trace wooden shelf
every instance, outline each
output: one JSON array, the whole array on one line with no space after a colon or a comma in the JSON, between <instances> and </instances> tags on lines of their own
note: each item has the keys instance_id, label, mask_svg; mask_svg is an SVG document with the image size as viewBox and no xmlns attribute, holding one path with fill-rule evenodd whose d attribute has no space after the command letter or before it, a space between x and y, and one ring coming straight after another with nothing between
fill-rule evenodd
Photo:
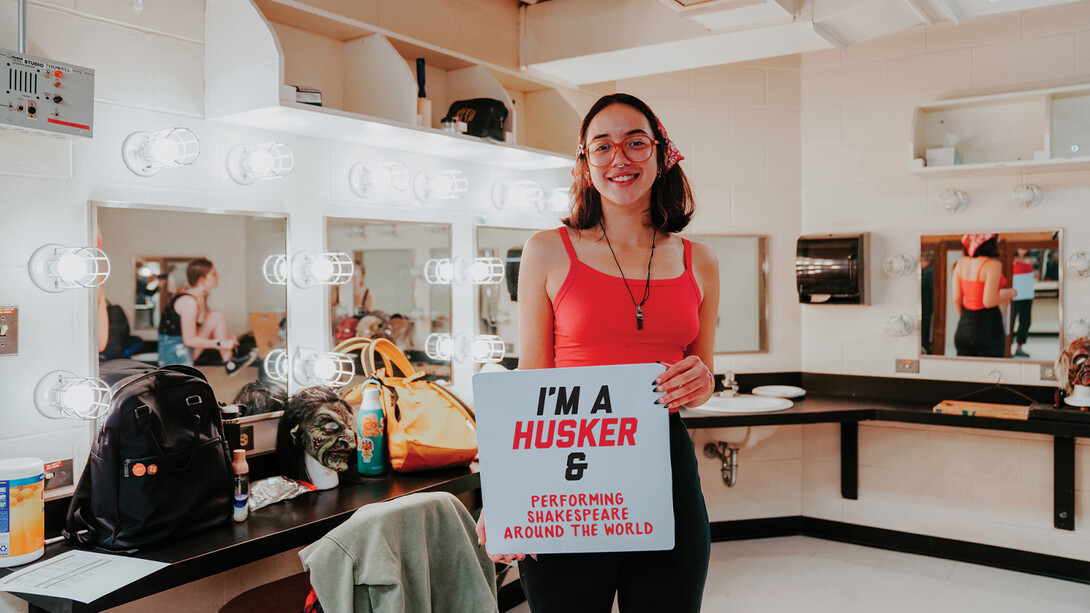
<instances>
[{"instance_id":1,"label":"wooden shelf","mask_svg":"<svg viewBox=\"0 0 1090 613\"><path fill-rule=\"evenodd\" d=\"M580 116L576 106L590 106L591 94L533 78L379 28L353 18L311 6L300 0L209 0L206 10L206 39L207 111L209 118L242 125L397 150L462 159L516 169L553 169L571 166ZM500 143L437 130L452 101L472 98L498 98L509 110L505 124L506 142ZM418 56L426 59L426 91L432 106L431 129L417 126L417 88L414 63ZM322 91L323 107L296 103L295 86L316 87Z\"/></svg>"},{"instance_id":2,"label":"wooden shelf","mask_svg":"<svg viewBox=\"0 0 1090 613\"><path fill-rule=\"evenodd\" d=\"M975 174L992 174L1084 170L1090 166L1090 84L1049 89L964 98L925 104L916 107L912 133L910 171L920 176L948 177ZM955 135L960 139L955 147L960 163L938 166L926 166L927 149L943 147L946 135Z\"/></svg>"}]
</instances>

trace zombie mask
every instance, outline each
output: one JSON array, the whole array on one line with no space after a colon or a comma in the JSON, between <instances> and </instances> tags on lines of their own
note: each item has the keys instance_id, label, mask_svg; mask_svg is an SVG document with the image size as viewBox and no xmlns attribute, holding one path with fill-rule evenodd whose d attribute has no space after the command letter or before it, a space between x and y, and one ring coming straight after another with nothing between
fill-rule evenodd
<instances>
[{"instance_id":1,"label":"zombie mask","mask_svg":"<svg viewBox=\"0 0 1090 613\"><path fill-rule=\"evenodd\" d=\"M356 438L351 425L353 420L350 412L342 405L331 403L320 406L312 412L298 425L291 429L291 433L296 444L324 466L338 472L343 472L347 469L356 449Z\"/></svg>"}]
</instances>

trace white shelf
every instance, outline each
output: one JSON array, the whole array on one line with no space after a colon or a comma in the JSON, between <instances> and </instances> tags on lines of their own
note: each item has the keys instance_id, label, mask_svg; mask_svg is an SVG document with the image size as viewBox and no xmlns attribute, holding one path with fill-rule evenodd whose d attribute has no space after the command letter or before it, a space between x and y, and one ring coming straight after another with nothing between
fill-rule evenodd
<instances>
[{"instance_id":1,"label":"white shelf","mask_svg":"<svg viewBox=\"0 0 1090 613\"><path fill-rule=\"evenodd\" d=\"M517 169L542 170L571 167L580 117L575 107L593 102L591 94L541 81L389 32L346 16L308 5L306 0L208 0L206 8L206 111L210 119L266 129L414 153L428 154ZM500 99L510 111L504 126L508 143L499 143L416 125L416 82L414 68L416 57L423 57L427 65L427 94L432 103L432 124L437 126L452 101L473 98ZM294 85L320 88L323 98L323 107L296 103Z\"/></svg>"},{"instance_id":2,"label":"white shelf","mask_svg":"<svg viewBox=\"0 0 1090 613\"><path fill-rule=\"evenodd\" d=\"M1078 170L1090 169L1090 84L1058 88L963 98L919 105L915 111L912 133L910 171L920 176L949 176ZM961 160L959 164L929 167L925 165L926 149L942 147L947 134L957 135L960 139L955 148Z\"/></svg>"}]
</instances>

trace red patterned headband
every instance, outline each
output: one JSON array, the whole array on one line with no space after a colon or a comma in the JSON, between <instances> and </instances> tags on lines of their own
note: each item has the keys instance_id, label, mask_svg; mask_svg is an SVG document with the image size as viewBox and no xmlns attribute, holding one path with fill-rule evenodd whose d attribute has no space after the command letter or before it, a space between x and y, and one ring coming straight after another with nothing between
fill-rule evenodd
<instances>
[{"instance_id":1,"label":"red patterned headband","mask_svg":"<svg viewBox=\"0 0 1090 613\"><path fill-rule=\"evenodd\" d=\"M967 253L970 257L974 257L976 252L982 244L995 237L995 233L981 234L966 234L962 236L961 243L965 246Z\"/></svg>"},{"instance_id":2,"label":"red patterned headband","mask_svg":"<svg viewBox=\"0 0 1090 613\"><path fill-rule=\"evenodd\" d=\"M669 171L672 168L679 162L685 158L673 142L668 136L666 131L661 121L656 118L658 129L662 136L665 142L666 149L665 170Z\"/></svg>"}]
</instances>

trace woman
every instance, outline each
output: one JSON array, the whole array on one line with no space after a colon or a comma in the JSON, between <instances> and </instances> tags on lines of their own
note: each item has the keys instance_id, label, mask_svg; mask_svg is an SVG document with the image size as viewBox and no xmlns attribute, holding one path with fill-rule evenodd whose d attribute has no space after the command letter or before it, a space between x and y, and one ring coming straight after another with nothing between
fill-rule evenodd
<instances>
[{"instance_id":1,"label":"woman","mask_svg":"<svg viewBox=\"0 0 1090 613\"><path fill-rule=\"evenodd\" d=\"M681 406L700 406L713 394L711 369L719 286L717 256L708 248L674 236L690 221L694 207L687 179L677 163L682 157L651 110L641 100L626 94L612 94L597 101L583 120L574 174L572 212L560 229L536 233L524 247L519 275L520 369L660 362L668 368L652 385L663 394L658 401L669 414L676 547L672 550L618 553L493 556L494 561L520 560L520 575L530 608L535 612L610 611L616 593L621 611L699 612L710 552L709 526L692 443L677 412ZM479 542L486 542L482 520L478 524Z\"/></svg>"},{"instance_id":2,"label":"woman","mask_svg":"<svg viewBox=\"0 0 1090 613\"><path fill-rule=\"evenodd\" d=\"M238 344L237 338L228 334L225 314L219 310L210 310L208 306L208 294L218 286L218 274L211 260L202 258L190 262L186 270L187 286L173 296L165 308L160 321L158 347L159 365L180 364L191 366L205 349L214 349L219 352L228 375L234 376L245 366L250 364L257 358L257 350L253 349L246 355L233 357L233 350Z\"/></svg>"},{"instance_id":3,"label":"woman","mask_svg":"<svg viewBox=\"0 0 1090 613\"><path fill-rule=\"evenodd\" d=\"M1017 294L1012 303L1011 313L1012 328L1016 328L1015 338L1016 348L1011 355L1017 358L1027 358L1031 357L1024 351L1024 346L1027 341L1032 319L1032 313L1035 283L1039 275L1035 268L1036 262L1029 254L1029 249L1020 247L1015 249L1015 254L1012 273L1012 286L1017 289Z\"/></svg>"},{"instance_id":4,"label":"woman","mask_svg":"<svg viewBox=\"0 0 1090 613\"><path fill-rule=\"evenodd\" d=\"M983 234L964 234L961 240L965 255L953 267L951 288L953 301L960 314L954 340L958 356L993 357L1004 357L1006 345L1006 333L999 304L1009 301L1016 293L1011 289L1001 289L1006 283L998 256L998 239L995 233Z\"/></svg>"}]
</instances>

